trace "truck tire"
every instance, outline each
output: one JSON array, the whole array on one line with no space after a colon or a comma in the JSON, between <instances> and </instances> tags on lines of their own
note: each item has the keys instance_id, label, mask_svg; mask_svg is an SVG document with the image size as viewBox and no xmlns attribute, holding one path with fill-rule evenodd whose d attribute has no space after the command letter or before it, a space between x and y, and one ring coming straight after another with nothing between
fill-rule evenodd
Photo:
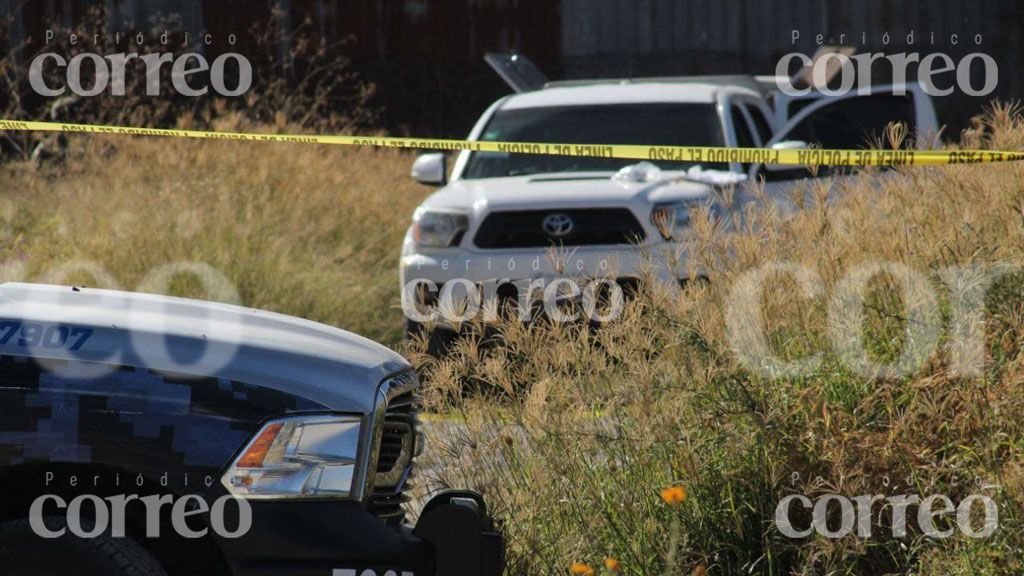
<instances>
[{"instance_id":1,"label":"truck tire","mask_svg":"<svg viewBox=\"0 0 1024 576\"><path fill-rule=\"evenodd\" d=\"M428 330L425 326L417 322L405 318L403 325L403 330L406 341L421 338L426 338L426 349L423 351L430 357L440 359L447 355L448 350L457 340L458 334L452 330L445 328L436 328L432 330Z\"/></svg>"},{"instance_id":2,"label":"truck tire","mask_svg":"<svg viewBox=\"0 0 1024 576\"><path fill-rule=\"evenodd\" d=\"M33 532L27 518L0 524L0 565L5 576L168 576L155 558L131 538L111 538L108 534L88 539L76 537L68 531L58 538L44 539ZM53 531L67 526L63 519L47 518L46 524Z\"/></svg>"}]
</instances>

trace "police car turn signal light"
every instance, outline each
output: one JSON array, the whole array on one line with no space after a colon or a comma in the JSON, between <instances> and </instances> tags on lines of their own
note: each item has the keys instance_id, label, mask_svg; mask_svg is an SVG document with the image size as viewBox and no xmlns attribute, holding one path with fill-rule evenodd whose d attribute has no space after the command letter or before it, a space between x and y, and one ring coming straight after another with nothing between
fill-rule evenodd
<instances>
[{"instance_id":1,"label":"police car turn signal light","mask_svg":"<svg viewBox=\"0 0 1024 576\"><path fill-rule=\"evenodd\" d=\"M247 498L279 499L290 498L343 498L351 496L353 492L360 447L361 417L356 416L304 416L278 420L266 424L255 436L237 458L222 479L222 484L234 495Z\"/></svg>"},{"instance_id":2,"label":"police car turn signal light","mask_svg":"<svg viewBox=\"0 0 1024 576\"><path fill-rule=\"evenodd\" d=\"M282 428L284 424L278 423L274 423L266 426L252 443L238 459L236 466L240 468L257 468L261 467L266 456Z\"/></svg>"}]
</instances>

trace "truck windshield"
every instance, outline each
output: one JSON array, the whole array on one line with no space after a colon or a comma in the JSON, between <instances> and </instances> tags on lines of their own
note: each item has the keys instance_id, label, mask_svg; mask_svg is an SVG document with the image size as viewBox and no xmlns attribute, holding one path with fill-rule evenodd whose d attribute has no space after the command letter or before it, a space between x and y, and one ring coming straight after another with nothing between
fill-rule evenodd
<instances>
[{"instance_id":1,"label":"truck windshield","mask_svg":"<svg viewBox=\"0 0 1024 576\"><path fill-rule=\"evenodd\" d=\"M645 103L639 104L587 105L531 108L500 110L491 118L479 140L488 141L585 144L623 144L677 146L724 146L721 128L714 103ZM613 172L638 160L590 157L577 157L497 152L473 152L461 177L473 179L561 172L608 171ZM675 161L653 161L664 170L685 170L694 164ZM724 163L702 163L705 169L728 169Z\"/></svg>"}]
</instances>

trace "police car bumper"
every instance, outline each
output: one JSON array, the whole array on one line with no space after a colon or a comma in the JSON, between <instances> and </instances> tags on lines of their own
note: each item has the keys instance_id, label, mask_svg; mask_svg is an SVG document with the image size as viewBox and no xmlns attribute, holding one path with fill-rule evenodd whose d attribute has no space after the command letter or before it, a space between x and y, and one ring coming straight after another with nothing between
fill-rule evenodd
<instances>
[{"instance_id":1,"label":"police car bumper","mask_svg":"<svg viewBox=\"0 0 1024 576\"><path fill-rule=\"evenodd\" d=\"M504 540L487 514L482 498L475 493L458 491L439 494L424 506L416 526L397 530L387 526L357 502L292 501L288 502L252 502L252 528L243 538L222 541L221 545L235 576L500 576L504 567Z\"/></svg>"}]
</instances>

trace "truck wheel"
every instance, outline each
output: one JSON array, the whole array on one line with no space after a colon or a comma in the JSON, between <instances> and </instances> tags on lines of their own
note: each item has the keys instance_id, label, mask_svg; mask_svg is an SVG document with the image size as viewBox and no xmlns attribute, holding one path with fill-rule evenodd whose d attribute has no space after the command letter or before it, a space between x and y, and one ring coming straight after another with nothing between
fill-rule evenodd
<instances>
[{"instance_id":1,"label":"truck wheel","mask_svg":"<svg viewBox=\"0 0 1024 576\"><path fill-rule=\"evenodd\" d=\"M457 339L457 333L449 329L443 328L437 328L429 330L421 324L405 318L403 326L404 336L407 341L419 338L426 338L426 354L434 358L442 358L447 354L448 350L454 343Z\"/></svg>"},{"instance_id":2,"label":"truck wheel","mask_svg":"<svg viewBox=\"0 0 1024 576\"><path fill-rule=\"evenodd\" d=\"M157 560L131 538L112 538L107 535L86 539L76 537L68 531L58 538L44 539L34 533L27 518L0 524L0 565L5 576L168 576ZM63 519L47 518L46 523L49 528L58 531L67 524Z\"/></svg>"}]
</instances>

